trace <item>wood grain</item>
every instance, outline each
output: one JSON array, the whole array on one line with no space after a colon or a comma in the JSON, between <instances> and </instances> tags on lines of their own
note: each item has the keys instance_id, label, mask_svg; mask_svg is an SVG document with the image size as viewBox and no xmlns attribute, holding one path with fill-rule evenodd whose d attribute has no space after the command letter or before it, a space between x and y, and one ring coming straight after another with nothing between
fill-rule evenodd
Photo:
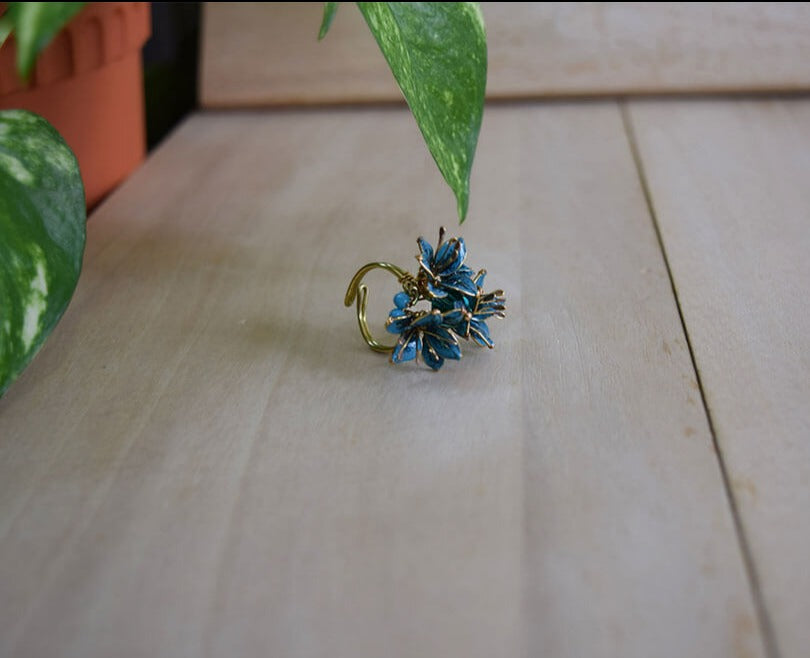
<instances>
[{"instance_id":1,"label":"wood grain","mask_svg":"<svg viewBox=\"0 0 810 658\"><path fill-rule=\"evenodd\" d=\"M91 219L85 270L75 300L49 343L0 405L0 654L48 656L522 656L759 656L761 646L750 590L673 296L616 105L612 104L494 107L485 118L465 235L471 265L489 268L489 284L508 290L509 319L493 325L495 351L469 351L437 375L421 367L394 367L365 347L342 297L351 274L368 259L414 265L415 237L453 222L455 206L405 109L206 114L188 120ZM372 317L384 318L395 285L382 274L372 282Z\"/></svg>"},{"instance_id":2,"label":"wood grain","mask_svg":"<svg viewBox=\"0 0 810 658\"><path fill-rule=\"evenodd\" d=\"M772 100L757 102L684 102L631 104L631 112L658 219L719 442L761 582L761 587L783 657L804 656L810 643L810 574L804 565L810 550L810 337L810 260L810 102Z\"/></svg>"},{"instance_id":3,"label":"wood grain","mask_svg":"<svg viewBox=\"0 0 810 658\"><path fill-rule=\"evenodd\" d=\"M487 27L489 52L488 97L493 98L530 98L553 96L808 90L810 79L810 5L800 3L483 3L482 7ZM211 3L205 4L201 56L201 104L206 107L382 101L400 101L402 97L375 42L356 8L349 4L342 5L326 39L316 42L323 3Z\"/></svg>"}]
</instances>

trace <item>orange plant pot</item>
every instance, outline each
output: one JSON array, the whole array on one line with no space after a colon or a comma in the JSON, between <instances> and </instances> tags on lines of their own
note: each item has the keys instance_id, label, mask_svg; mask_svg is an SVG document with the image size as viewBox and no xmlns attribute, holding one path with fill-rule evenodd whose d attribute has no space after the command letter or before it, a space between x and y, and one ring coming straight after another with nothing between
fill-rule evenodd
<instances>
[{"instance_id":1,"label":"orange plant pot","mask_svg":"<svg viewBox=\"0 0 810 658\"><path fill-rule=\"evenodd\" d=\"M15 47L10 38L0 50L0 109L23 108L40 114L53 124L73 150L79 162L88 208L92 207L134 170L145 158L145 135L143 77L140 51L151 32L149 3L140 2L89 3L54 39L38 58L32 78L27 85L16 76Z\"/></svg>"}]
</instances>

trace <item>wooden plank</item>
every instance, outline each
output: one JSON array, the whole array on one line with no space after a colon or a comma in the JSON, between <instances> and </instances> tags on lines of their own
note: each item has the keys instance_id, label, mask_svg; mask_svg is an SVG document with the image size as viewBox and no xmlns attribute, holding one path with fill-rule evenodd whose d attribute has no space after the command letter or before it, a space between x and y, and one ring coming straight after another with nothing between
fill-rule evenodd
<instances>
[{"instance_id":1,"label":"wooden plank","mask_svg":"<svg viewBox=\"0 0 810 658\"><path fill-rule=\"evenodd\" d=\"M488 97L493 98L529 98L552 96L807 90L810 86L810 4L801 3L484 3L482 7L487 25L489 52ZM201 103L206 107L338 102L398 101L402 98L375 42L358 11L350 5L342 6L326 39L316 42L323 3L213 3L205 5L201 54Z\"/></svg>"},{"instance_id":2,"label":"wooden plank","mask_svg":"<svg viewBox=\"0 0 810 658\"><path fill-rule=\"evenodd\" d=\"M203 4L200 62L200 102L203 107L230 107L290 104L384 101L400 101L402 96L374 39L357 9L350 5L341 6L326 38L319 42L317 36L323 12L323 3L224 3Z\"/></svg>"},{"instance_id":3,"label":"wooden plank","mask_svg":"<svg viewBox=\"0 0 810 658\"><path fill-rule=\"evenodd\" d=\"M353 271L373 258L414 266L415 235L434 235L442 218L452 224L455 206L405 109L211 114L190 119L91 220L87 263L75 301L44 351L0 405L0 654L41 656L178 655L381 656L609 656L762 655L750 590L671 291L616 105L493 107L485 117L468 222L463 226L471 265L489 268L489 284L507 289L510 318L493 326L496 350L469 352L436 375L422 367L395 367L365 347L342 297ZM382 274L372 281L372 317L384 318L396 282Z\"/></svg>"},{"instance_id":4,"label":"wooden plank","mask_svg":"<svg viewBox=\"0 0 810 658\"><path fill-rule=\"evenodd\" d=\"M782 657L805 656L810 642L810 575L804 565L810 550L810 376L810 304L808 300L810 237L810 102L770 100L758 102L684 102L631 104L631 112L661 231L719 442L760 579Z\"/></svg>"}]
</instances>

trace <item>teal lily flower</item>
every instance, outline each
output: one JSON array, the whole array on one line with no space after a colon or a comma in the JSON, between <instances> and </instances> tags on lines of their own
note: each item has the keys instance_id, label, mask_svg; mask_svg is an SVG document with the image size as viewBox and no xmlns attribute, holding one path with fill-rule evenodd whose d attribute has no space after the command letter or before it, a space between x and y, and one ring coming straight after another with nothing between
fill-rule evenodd
<instances>
[{"instance_id":1,"label":"teal lily flower","mask_svg":"<svg viewBox=\"0 0 810 658\"><path fill-rule=\"evenodd\" d=\"M473 270L463 264L466 258L466 248L463 238L453 238L443 243L444 232L442 228L435 253L431 244L420 236L417 241L421 253L417 258L420 268L419 274L427 298L438 299L450 296L455 298L465 295L475 295L477 291L473 278Z\"/></svg>"},{"instance_id":2,"label":"teal lily flower","mask_svg":"<svg viewBox=\"0 0 810 658\"><path fill-rule=\"evenodd\" d=\"M436 252L424 238L418 238L420 253L417 257L420 268L418 275L409 279L417 285L394 295L394 308L389 314L385 330L399 336L390 356L392 364L415 360L419 355L424 363L434 370L440 369L446 360L457 360L462 357L458 338L475 341L478 345L492 348L494 344L487 323L492 317L505 318L505 298L502 289L485 294L483 287L486 271L482 269L476 274L465 265L466 247L462 238L453 238L445 242L442 227ZM417 310L413 305L425 301L430 303L430 310Z\"/></svg>"},{"instance_id":3,"label":"teal lily flower","mask_svg":"<svg viewBox=\"0 0 810 658\"><path fill-rule=\"evenodd\" d=\"M444 323L442 314L439 310L427 311L412 311L400 308L396 308L391 311L386 326L387 331L400 335L391 355L391 363L398 363L414 360L419 352L425 364L434 370L440 369L446 359L458 360L462 357L457 338Z\"/></svg>"}]
</instances>

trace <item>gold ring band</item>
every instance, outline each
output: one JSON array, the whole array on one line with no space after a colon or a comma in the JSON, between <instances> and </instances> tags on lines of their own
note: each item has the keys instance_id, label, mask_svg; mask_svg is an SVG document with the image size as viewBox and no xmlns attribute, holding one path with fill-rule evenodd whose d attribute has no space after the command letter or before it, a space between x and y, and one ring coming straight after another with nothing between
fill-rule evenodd
<instances>
[{"instance_id":1,"label":"gold ring band","mask_svg":"<svg viewBox=\"0 0 810 658\"><path fill-rule=\"evenodd\" d=\"M350 283L344 301L345 306L349 308L356 299L357 305L356 309L358 322L361 334L370 348L376 352L389 353L394 350L395 345L388 346L380 343L374 339L368 326L366 315L368 292L368 287L361 283L366 274L375 269L382 269L394 275L404 288L413 278L411 274L396 265L384 262L372 262L364 266L355 274Z\"/></svg>"}]
</instances>

